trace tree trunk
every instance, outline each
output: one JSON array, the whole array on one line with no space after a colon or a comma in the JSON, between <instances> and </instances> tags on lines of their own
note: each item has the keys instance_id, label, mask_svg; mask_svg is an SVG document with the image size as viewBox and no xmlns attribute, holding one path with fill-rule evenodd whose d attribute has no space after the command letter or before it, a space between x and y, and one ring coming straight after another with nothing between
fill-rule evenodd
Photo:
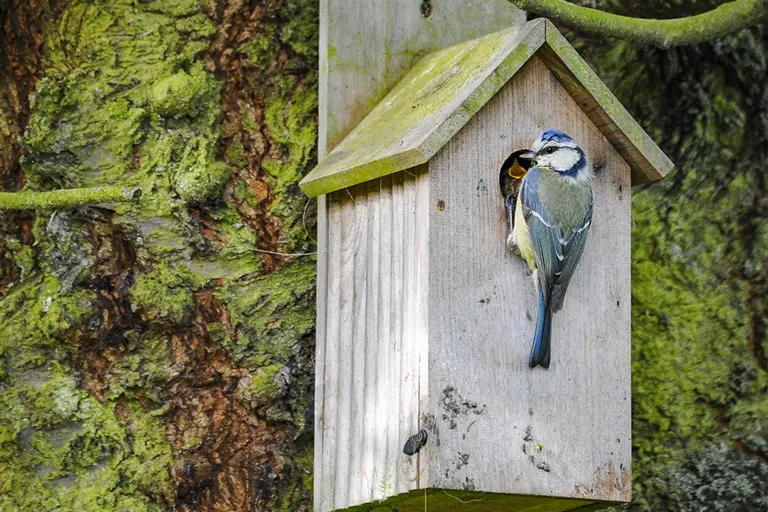
<instances>
[{"instance_id":1,"label":"tree trunk","mask_svg":"<svg viewBox=\"0 0 768 512\"><path fill-rule=\"evenodd\" d=\"M313 207L295 185L315 160L317 84L317 6L314 0L7 0L0 3L0 189L7 191L102 186L141 186L140 202L33 212L0 212L0 510L166 511L310 510L312 455L314 276ZM604 79L680 168L662 183L635 193L633 216L634 510L759 510L768 506L768 425L766 335L768 327L768 189L765 144L768 139L768 41L763 26L712 43L663 51L614 42L579 41ZM664 14L668 2L627 3L630 14ZM709 8L715 1L698 1L694 10Z\"/></svg>"},{"instance_id":2,"label":"tree trunk","mask_svg":"<svg viewBox=\"0 0 768 512\"><path fill-rule=\"evenodd\" d=\"M0 7L2 82L0 101L0 180L5 191L120 185L141 187L143 194L138 203L101 205L54 211L3 213L0 250L0 510L194 510L198 511L305 510L310 509L312 452L314 279L313 209L295 185L315 159L316 119L317 7L315 1L161 0L14 0Z\"/></svg>"}]
</instances>

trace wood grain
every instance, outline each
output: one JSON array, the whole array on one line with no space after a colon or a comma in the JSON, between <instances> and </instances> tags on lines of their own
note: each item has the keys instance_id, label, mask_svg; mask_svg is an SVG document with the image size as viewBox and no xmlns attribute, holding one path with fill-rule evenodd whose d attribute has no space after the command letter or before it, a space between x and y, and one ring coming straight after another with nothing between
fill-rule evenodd
<instances>
[{"instance_id":1,"label":"wood grain","mask_svg":"<svg viewBox=\"0 0 768 512\"><path fill-rule=\"evenodd\" d=\"M430 459L430 484L436 487L532 495L628 502L631 493L630 326L630 168L539 58L533 58L430 162L430 203L445 202L445 209L430 208L429 327L430 413L435 417L440 446ZM602 164L594 179L595 213L584 256L570 285L563 310L553 319L552 363L549 370L529 369L527 363L535 326L536 294L524 261L505 249L506 230L502 200L498 188L498 169L511 151L528 147L538 134L549 127L563 129L585 150L592 164Z\"/></svg>"},{"instance_id":2,"label":"wood grain","mask_svg":"<svg viewBox=\"0 0 768 512\"><path fill-rule=\"evenodd\" d=\"M429 52L521 23L525 20L525 14L505 0L440 0L429 19L419 13L420 2L411 0L320 0L320 52L318 157L322 159L330 148L355 126L405 73L417 59ZM314 495L315 511L336 509L337 447L338 443L336 418L338 412L341 374L332 372L339 370L339 348L342 318L337 314L341 306L341 211L343 199L328 205L327 196L318 196L318 248ZM375 375L375 420L372 427L368 420L368 401L365 407L364 427L365 437L362 459L361 496L368 491L371 501L393 493L397 471L396 464L384 464L388 458L399 457L402 446L398 430L391 425L399 425L399 417L390 412L398 400L393 390L400 380L394 373L392 354L395 350L391 328L393 319L391 314L376 314L376 358L381 364ZM370 184L369 195L377 195L368 225L375 225L375 208L379 208L379 245L371 240L371 258L389 235L392 223L392 182L390 177ZM375 282L375 266L367 276L366 311L391 311L391 305L401 299L393 298L389 278ZM379 276L390 276L392 271L392 251L379 251ZM374 467L370 476L370 435L373 427ZM373 329L371 317L366 323L366 329ZM421 181L421 198L425 189ZM425 355L421 367L427 365ZM378 308L371 306L377 299Z\"/></svg>"},{"instance_id":3,"label":"wood grain","mask_svg":"<svg viewBox=\"0 0 768 512\"><path fill-rule=\"evenodd\" d=\"M429 190L427 168L423 166L387 178L334 193L327 197L329 216L328 243L328 295L326 311L322 395L315 396L324 417L316 423L323 429L318 433L322 448L315 454L321 477L317 511L333 510L371 502L419 488L419 458L405 456L400 450L408 437L418 432L427 387L419 385L427 379L421 375L427 356L426 332L428 219L426 213Z\"/></svg>"}]
</instances>

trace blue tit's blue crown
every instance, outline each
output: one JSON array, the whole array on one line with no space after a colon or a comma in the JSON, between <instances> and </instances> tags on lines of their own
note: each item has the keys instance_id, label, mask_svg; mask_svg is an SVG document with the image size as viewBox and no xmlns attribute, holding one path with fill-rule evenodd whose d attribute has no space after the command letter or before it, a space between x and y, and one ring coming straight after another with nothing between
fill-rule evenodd
<instances>
[{"instance_id":1,"label":"blue tit's blue crown","mask_svg":"<svg viewBox=\"0 0 768 512\"><path fill-rule=\"evenodd\" d=\"M559 130L555 129L550 129L545 131L539 136L539 140L543 142L572 142L572 138L563 132Z\"/></svg>"}]
</instances>

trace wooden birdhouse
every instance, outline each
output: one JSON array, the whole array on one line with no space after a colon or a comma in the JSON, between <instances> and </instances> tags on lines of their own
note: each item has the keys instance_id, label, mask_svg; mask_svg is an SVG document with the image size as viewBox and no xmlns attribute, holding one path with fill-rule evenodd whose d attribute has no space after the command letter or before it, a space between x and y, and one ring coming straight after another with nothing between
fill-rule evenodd
<instances>
[{"instance_id":1,"label":"wooden birdhouse","mask_svg":"<svg viewBox=\"0 0 768 512\"><path fill-rule=\"evenodd\" d=\"M558 511L609 506L629 501L631 492L630 227L631 186L661 179L673 165L549 21L540 19L430 54L419 61L411 71L300 184L309 196L326 194L326 208L322 210L318 284L315 476L315 510L321 512L358 507L362 510L424 510L425 499L429 510ZM515 150L527 148L545 128L566 131L585 152L594 171L594 216L585 251L568 291L563 310L554 316L551 367L530 369L528 362L537 311L537 295L526 263L506 247L507 225L497 178L503 162ZM423 430L427 441L413 456L402 452L407 440Z\"/></svg>"}]
</instances>

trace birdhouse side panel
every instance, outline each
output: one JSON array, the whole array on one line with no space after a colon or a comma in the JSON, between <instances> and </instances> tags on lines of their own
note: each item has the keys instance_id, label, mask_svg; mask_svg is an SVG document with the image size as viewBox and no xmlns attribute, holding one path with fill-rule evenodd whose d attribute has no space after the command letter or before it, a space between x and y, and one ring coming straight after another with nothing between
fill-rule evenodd
<instances>
[{"instance_id":1,"label":"birdhouse side panel","mask_svg":"<svg viewBox=\"0 0 768 512\"><path fill-rule=\"evenodd\" d=\"M631 422L630 285L630 168L541 61L535 57L430 161L430 294L429 317L430 413L434 418L438 442L430 458L430 483L433 487L618 502L630 500ZM515 150L528 148L542 131L553 127L568 133L585 152L594 171L594 215L583 256L570 283L562 310L553 316L551 365L548 369L528 367L537 314L537 292L526 263L506 248L507 228L503 200L499 188L499 170L506 157Z\"/></svg>"},{"instance_id":2,"label":"birdhouse side panel","mask_svg":"<svg viewBox=\"0 0 768 512\"><path fill-rule=\"evenodd\" d=\"M319 486L317 511L330 511L379 500L415 489L425 484L419 467L425 463L425 452L410 457L402 453L404 442L419 431L421 411L426 405L427 324L426 320L429 180L424 166L336 192L327 196L327 258L325 307L324 332L318 339L316 407L315 485Z\"/></svg>"}]
</instances>

